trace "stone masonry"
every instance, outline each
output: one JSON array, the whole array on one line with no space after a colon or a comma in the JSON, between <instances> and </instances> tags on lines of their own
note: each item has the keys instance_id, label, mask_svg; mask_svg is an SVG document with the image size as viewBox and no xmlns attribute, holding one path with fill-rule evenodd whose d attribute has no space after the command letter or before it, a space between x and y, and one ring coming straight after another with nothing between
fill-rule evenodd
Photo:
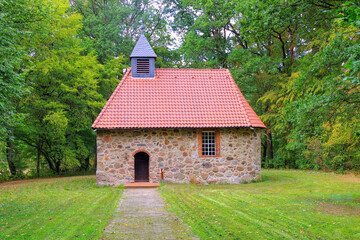
<instances>
[{"instance_id":1,"label":"stone masonry","mask_svg":"<svg viewBox=\"0 0 360 240\"><path fill-rule=\"evenodd\" d=\"M239 128L220 128L220 151L219 156L214 157L204 156L199 156L198 145L198 137L199 129L159 129L121 130L97 130L97 185L117 185L134 181L134 156L137 152L144 151L149 155L149 178L150 182L159 182L161 179L161 169L164 169L164 182L183 183L189 183L187 182L206 184L217 183L224 183L237 184L244 181L249 181L261 178L261 129Z\"/></svg>"}]
</instances>

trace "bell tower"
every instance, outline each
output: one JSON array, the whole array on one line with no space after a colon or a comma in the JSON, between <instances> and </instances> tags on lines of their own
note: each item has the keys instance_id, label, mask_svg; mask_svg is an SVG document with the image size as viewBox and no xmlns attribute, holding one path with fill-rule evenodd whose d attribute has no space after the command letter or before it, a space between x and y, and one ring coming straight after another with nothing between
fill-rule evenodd
<instances>
[{"instance_id":1,"label":"bell tower","mask_svg":"<svg viewBox=\"0 0 360 240\"><path fill-rule=\"evenodd\" d=\"M130 56L131 62L131 77L134 78L155 78L155 61L157 56L147 40L143 33L142 33L137 42Z\"/></svg>"}]
</instances>

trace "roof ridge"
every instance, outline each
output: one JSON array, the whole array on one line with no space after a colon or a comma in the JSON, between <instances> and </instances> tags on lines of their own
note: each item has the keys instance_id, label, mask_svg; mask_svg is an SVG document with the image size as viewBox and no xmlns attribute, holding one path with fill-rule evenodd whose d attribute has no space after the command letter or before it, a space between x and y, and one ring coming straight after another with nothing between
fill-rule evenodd
<instances>
[{"instance_id":1,"label":"roof ridge","mask_svg":"<svg viewBox=\"0 0 360 240\"><path fill-rule=\"evenodd\" d=\"M164 69L179 70L212 70L221 71L225 71L229 69L225 68L227 69L223 68L225 69L208 68L201 68L203 69L195 68L155 68L158 69Z\"/></svg>"},{"instance_id":2,"label":"roof ridge","mask_svg":"<svg viewBox=\"0 0 360 240\"><path fill-rule=\"evenodd\" d=\"M92 128L96 128L96 126L95 126L101 118L104 113L107 109L110 104L117 93L120 90L121 84L122 86L128 76L131 70L131 66L126 72L119 83L110 97L107 101L105 105L92 125Z\"/></svg>"}]
</instances>

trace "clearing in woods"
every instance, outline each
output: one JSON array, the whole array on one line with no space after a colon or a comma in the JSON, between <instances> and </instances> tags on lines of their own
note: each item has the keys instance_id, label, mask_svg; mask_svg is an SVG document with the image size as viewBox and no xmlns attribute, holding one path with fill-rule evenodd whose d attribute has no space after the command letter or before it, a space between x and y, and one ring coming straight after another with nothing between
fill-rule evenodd
<instances>
[{"instance_id":1,"label":"clearing in woods","mask_svg":"<svg viewBox=\"0 0 360 240\"><path fill-rule=\"evenodd\" d=\"M194 233L202 239L360 239L360 178L350 175L339 175L327 173L304 171L262 170L263 181L257 183L234 185L211 185L205 186L189 184L167 184L161 188L162 194L171 206L169 210L176 213L193 229Z\"/></svg>"},{"instance_id":2,"label":"clearing in woods","mask_svg":"<svg viewBox=\"0 0 360 240\"><path fill-rule=\"evenodd\" d=\"M70 177L46 179L24 181L0 184L0 239L96 239L100 237L104 228L113 214L120 199L123 190L121 188L101 187L97 187L95 183L95 176L83 176L81 177Z\"/></svg>"},{"instance_id":3,"label":"clearing in woods","mask_svg":"<svg viewBox=\"0 0 360 240\"><path fill-rule=\"evenodd\" d=\"M189 184L166 184L159 189L168 203L168 209L178 215L200 239L348 239L360 239L360 179L354 176L304 171L263 170L263 180L257 183L234 185L213 185L205 186ZM123 192L122 187L96 187L94 176L47 179L35 181L0 184L0 239L93 239L115 237L104 229L111 219L124 218L114 224L129 224L125 221L132 221L132 213L128 216L115 211ZM143 232L142 225L152 230L153 216L164 214L164 204L156 205L160 202L155 195L156 204L147 206L144 211L153 211L151 217L144 217L133 231ZM181 224L172 215L165 214L174 220L175 230L171 232L175 237L182 238L195 237L191 232L181 232ZM132 235L130 227L125 235L118 231L117 237Z\"/></svg>"}]
</instances>

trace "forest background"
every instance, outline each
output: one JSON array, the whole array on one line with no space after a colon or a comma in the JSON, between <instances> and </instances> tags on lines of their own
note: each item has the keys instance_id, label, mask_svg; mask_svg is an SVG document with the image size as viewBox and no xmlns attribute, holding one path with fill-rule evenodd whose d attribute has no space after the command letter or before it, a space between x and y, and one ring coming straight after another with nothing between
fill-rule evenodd
<instances>
[{"instance_id":1,"label":"forest background","mask_svg":"<svg viewBox=\"0 0 360 240\"><path fill-rule=\"evenodd\" d=\"M84 173L93 171L96 166L96 135L90 127L123 75L125 69L130 66L129 56L141 31L141 26L158 56L156 63L157 68L228 68L247 100L267 126L262 139L262 167L269 168L310 169L336 171L360 171L360 5L358 1L272 0L161 0L157 1L133 0L1 0L0 5L0 182L17 178Z\"/></svg>"}]
</instances>

